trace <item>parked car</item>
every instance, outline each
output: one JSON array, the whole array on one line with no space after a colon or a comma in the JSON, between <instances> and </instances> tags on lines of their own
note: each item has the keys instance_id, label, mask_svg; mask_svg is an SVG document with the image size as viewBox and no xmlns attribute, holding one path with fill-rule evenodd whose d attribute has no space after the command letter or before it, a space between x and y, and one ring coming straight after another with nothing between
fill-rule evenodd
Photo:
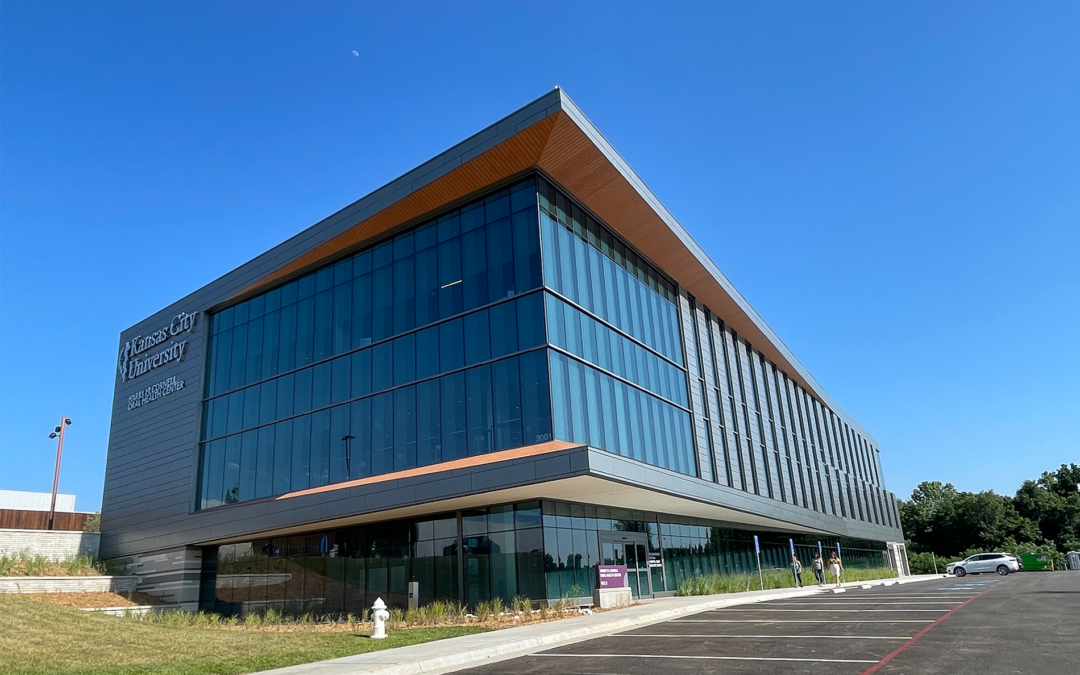
<instances>
[{"instance_id":1,"label":"parked car","mask_svg":"<svg viewBox=\"0 0 1080 675\"><path fill-rule=\"evenodd\" d=\"M967 574L991 573L995 572L1003 576L1019 571L1021 567L1019 562L1013 554L1001 553L984 553L971 556L961 561L947 564L946 572L961 578Z\"/></svg>"}]
</instances>

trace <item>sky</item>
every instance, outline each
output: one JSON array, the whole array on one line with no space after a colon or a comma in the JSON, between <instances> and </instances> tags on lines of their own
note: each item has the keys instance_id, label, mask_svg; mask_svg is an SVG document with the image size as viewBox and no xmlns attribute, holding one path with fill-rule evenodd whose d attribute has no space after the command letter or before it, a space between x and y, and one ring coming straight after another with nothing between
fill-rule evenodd
<instances>
[{"instance_id":1,"label":"sky","mask_svg":"<svg viewBox=\"0 0 1080 675\"><path fill-rule=\"evenodd\" d=\"M56 446L47 436L63 414L69 418L59 490L77 494L80 511L100 508L120 332L551 90L561 85L838 403L880 441L886 486L903 499L923 480L950 482L963 490L1014 493L1021 482L1080 458L1080 123L1080 3L634 2L295 3L3 3L0 25L0 489L50 491Z\"/></svg>"}]
</instances>

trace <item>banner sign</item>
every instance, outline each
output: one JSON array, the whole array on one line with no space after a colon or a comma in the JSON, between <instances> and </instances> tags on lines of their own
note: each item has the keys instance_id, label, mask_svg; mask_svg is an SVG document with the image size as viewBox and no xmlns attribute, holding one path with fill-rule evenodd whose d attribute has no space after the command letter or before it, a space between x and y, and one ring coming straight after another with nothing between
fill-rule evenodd
<instances>
[{"instance_id":1,"label":"banner sign","mask_svg":"<svg viewBox=\"0 0 1080 675\"><path fill-rule=\"evenodd\" d=\"M789 538L790 551L793 557L795 554L795 547L792 539Z\"/></svg>"},{"instance_id":2,"label":"banner sign","mask_svg":"<svg viewBox=\"0 0 1080 675\"><path fill-rule=\"evenodd\" d=\"M754 535L754 539L755 551L756 553L760 553L759 540L758 535Z\"/></svg>"}]
</instances>

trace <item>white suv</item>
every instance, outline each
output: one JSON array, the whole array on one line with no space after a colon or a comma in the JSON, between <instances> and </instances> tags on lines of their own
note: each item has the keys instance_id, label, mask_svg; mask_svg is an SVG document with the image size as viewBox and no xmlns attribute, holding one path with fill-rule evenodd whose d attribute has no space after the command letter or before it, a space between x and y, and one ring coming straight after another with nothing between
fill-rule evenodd
<instances>
[{"instance_id":1,"label":"white suv","mask_svg":"<svg viewBox=\"0 0 1080 675\"><path fill-rule=\"evenodd\" d=\"M946 569L947 573L954 574L958 577L962 577L968 574L975 574L996 572L1000 575L1004 576L1010 573L1019 571L1020 566L1015 556L1005 553L984 553L971 556L964 560L948 564Z\"/></svg>"}]
</instances>

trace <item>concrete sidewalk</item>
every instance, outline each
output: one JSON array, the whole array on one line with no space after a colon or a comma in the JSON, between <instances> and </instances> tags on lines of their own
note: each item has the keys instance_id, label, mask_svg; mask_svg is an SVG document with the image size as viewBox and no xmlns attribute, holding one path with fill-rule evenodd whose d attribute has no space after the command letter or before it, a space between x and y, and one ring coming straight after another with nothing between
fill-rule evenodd
<instances>
[{"instance_id":1,"label":"concrete sidewalk","mask_svg":"<svg viewBox=\"0 0 1080 675\"><path fill-rule=\"evenodd\" d=\"M345 675L357 673L384 675L437 675L471 667L481 666L543 650L719 608L785 598L804 597L832 591L832 586L812 586L799 589L780 589L708 596L676 597L647 600L636 606L596 614L454 638L260 672L275 675ZM903 584L941 579L944 575L921 575L909 577L843 584L845 588L857 588L863 585Z\"/></svg>"}]
</instances>

